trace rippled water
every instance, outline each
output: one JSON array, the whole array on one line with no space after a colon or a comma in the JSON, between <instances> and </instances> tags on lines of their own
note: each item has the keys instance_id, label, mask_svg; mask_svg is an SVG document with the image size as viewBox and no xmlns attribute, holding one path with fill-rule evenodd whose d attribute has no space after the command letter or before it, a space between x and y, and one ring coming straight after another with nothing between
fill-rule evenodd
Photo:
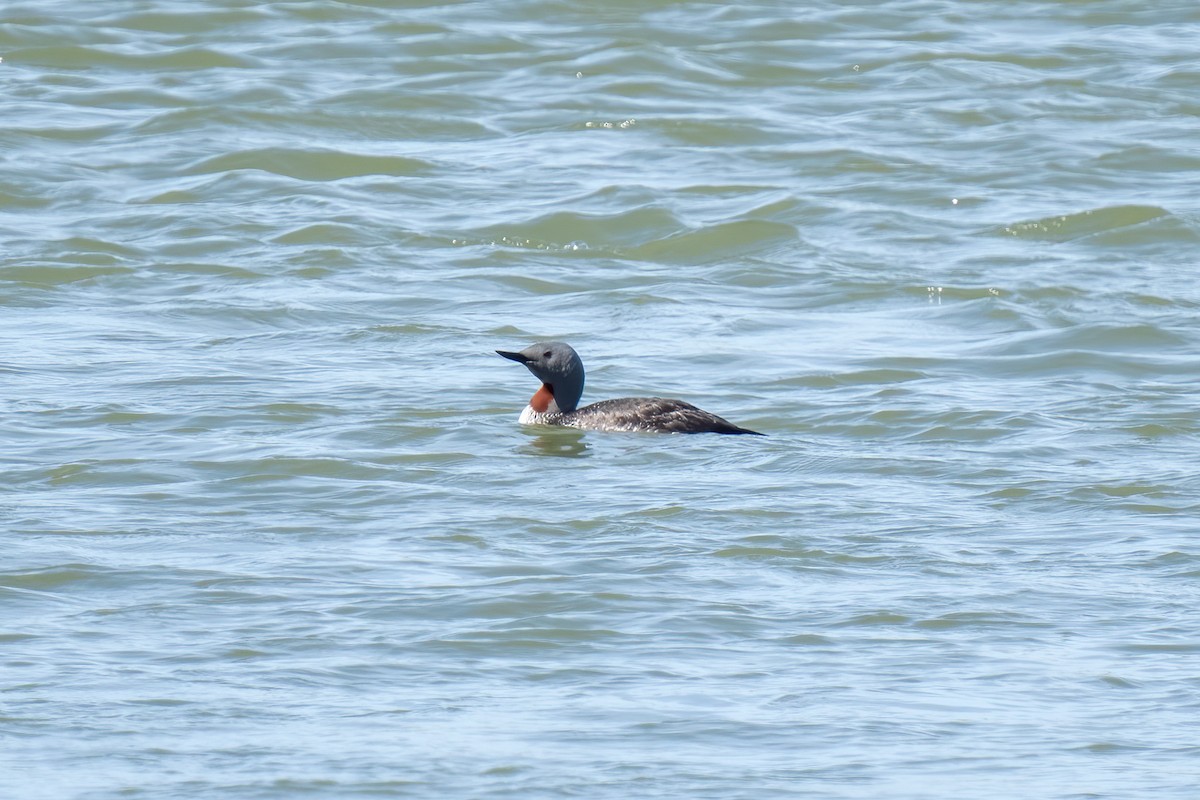
<instances>
[{"instance_id":1,"label":"rippled water","mask_svg":"<svg viewBox=\"0 0 1200 800\"><path fill-rule=\"evenodd\" d=\"M1192 798L1200 781L1200 623L1198 352L1200 9L1188 2L581 3L183 2L8 3L0 16L0 242L0 487L4 537L0 789L18 798L569 797L608 798ZM637 393L682 397L769 437L679 437L522 428L515 420L537 383L493 352L552 337L572 342L590 367L585 401Z\"/></svg>"}]
</instances>

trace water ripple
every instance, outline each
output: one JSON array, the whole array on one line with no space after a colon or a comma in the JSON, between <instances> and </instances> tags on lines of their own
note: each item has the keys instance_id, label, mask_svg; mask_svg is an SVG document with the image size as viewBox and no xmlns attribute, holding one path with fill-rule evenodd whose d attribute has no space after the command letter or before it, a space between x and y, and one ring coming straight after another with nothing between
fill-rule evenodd
<instances>
[{"instance_id":1,"label":"water ripple","mask_svg":"<svg viewBox=\"0 0 1200 800\"><path fill-rule=\"evenodd\" d=\"M3 796L334 796L741 797L747 785L806 796L918 798L952 785L956 796L1076 796L1192 798L1195 576L1197 373L1195 10L1183 3L722 4L532 0L501 4L211 3L46 0L7 7L0 42L7 102L0 187L0 480L7 563L4 573L7 753L23 769L0 774ZM516 421L537 381L493 352L548 338L572 341L588 365L585 400L634 395L676 396L771 434L767 437L657 436L527 428Z\"/></svg>"}]
</instances>

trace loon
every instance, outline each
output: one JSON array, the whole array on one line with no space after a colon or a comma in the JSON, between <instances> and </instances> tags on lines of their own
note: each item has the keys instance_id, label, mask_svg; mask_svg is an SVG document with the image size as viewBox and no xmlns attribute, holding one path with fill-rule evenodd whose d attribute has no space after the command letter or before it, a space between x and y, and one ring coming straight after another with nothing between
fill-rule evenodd
<instances>
[{"instance_id":1,"label":"loon","mask_svg":"<svg viewBox=\"0 0 1200 800\"><path fill-rule=\"evenodd\" d=\"M519 423L568 426L583 429L609 431L647 431L669 433L711 433L765 435L736 425L722 418L679 400L660 398L625 398L602 401L577 408L583 389L585 372L581 359L570 345L560 342L543 342L534 344L518 352L495 350L498 355L525 365L542 384L520 416Z\"/></svg>"}]
</instances>

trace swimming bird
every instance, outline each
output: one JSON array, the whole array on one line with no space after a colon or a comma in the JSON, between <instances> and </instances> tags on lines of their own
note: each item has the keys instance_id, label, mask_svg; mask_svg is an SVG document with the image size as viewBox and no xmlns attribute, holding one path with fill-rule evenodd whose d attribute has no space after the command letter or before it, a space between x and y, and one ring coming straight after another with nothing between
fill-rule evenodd
<instances>
[{"instance_id":1,"label":"swimming bird","mask_svg":"<svg viewBox=\"0 0 1200 800\"><path fill-rule=\"evenodd\" d=\"M592 430L673 432L680 433L763 434L737 426L722 418L680 400L660 398L625 398L602 401L577 408L583 390L585 373L581 359L570 345L560 342L540 342L517 352L496 350L497 354L526 366L542 384L518 419L523 424L541 424L566 426Z\"/></svg>"}]
</instances>

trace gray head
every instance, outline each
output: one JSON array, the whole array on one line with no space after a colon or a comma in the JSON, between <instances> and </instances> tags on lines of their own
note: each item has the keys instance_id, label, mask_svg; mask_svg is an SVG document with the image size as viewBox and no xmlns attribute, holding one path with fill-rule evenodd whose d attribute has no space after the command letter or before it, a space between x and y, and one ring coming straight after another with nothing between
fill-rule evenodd
<instances>
[{"instance_id":1,"label":"gray head","mask_svg":"<svg viewBox=\"0 0 1200 800\"><path fill-rule=\"evenodd\" d=\"M501 356L524 364L549 390L552 397L548 411L570 412L575 410L582 394L584 382L584 368L576 351L570 345L560 342L542 342L531 345L519 352L495 351Z\"/></svg>"}]
</instances>

